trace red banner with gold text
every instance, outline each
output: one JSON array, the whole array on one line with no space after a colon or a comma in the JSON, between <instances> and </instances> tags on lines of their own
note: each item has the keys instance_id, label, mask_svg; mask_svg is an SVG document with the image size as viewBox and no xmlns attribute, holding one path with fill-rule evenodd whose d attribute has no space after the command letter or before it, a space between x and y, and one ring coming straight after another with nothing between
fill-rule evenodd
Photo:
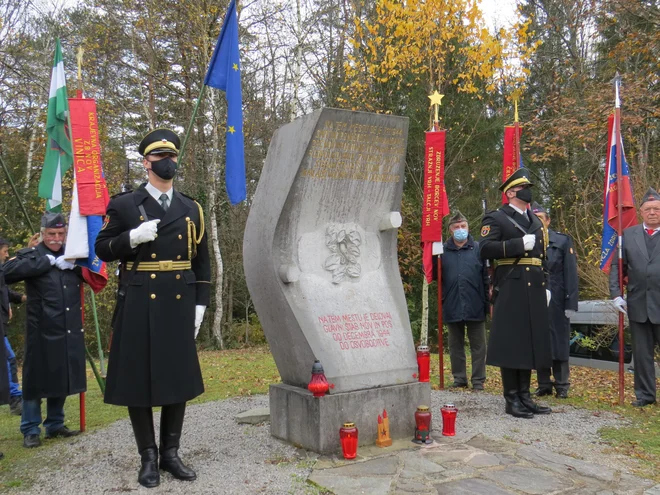
<instances>
[{"instance_id":1,"label":"red banner with gold text","mask_svg":"<svg viewBox=\"0 0 660 495\"><path fill-rule=\"evenodd\" d=\"M73 164L75 171L80 209L80 214L85 216L94 215L106 215L106 206L109 200L107 185L103 174L100 150L98 124L95 99L71 98L69 102L74 159Z\"/></svg>"},{"instance_id":2,"label":"red banner with gold text","mask_svg":"<svg viewBox=\"0 0 660 495\"><path fill-rule=\"evenodd\" d=\"M513 173L519 168L520 164L519 162L517 163L516 157L520 155L518 150L522 129L518 125L518 138L516 141L515 131L517 126L505 126L504 134L503 161L502 183ZM505 204L508 202L504 193L502 195L502 203Z\"/></svg>"},{"instance_id":3,"label":"red banner with gold text","mask_svg":"<svg viewBox=\"0 0 660 495\"><path fill-rule=\"evenodd\" d=\"M446 130L426 132L424 182L424 194L421 238L422 242L438 242L442 240L442 218L449 213L448 203L444 179L445 171L444 167Z\"/></svg>"}]
</instances>

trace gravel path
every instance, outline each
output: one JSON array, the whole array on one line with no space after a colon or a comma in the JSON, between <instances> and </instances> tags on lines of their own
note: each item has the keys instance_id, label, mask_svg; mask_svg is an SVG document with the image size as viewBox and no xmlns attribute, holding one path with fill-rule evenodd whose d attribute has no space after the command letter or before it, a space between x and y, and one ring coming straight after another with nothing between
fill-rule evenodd
<instances>
[{"instance_id":1,"label":"gravel path","mask_svg":"<svg viewBox=\"0 0 660 495\"><path fill-rule=\"evenodd\" d=\"M188 494L296 494L311 493L305 481L313 466L317 455L299 450L270 437L268 425L237 425L233 419L234 415L245 410L269 405L267 395L214 402L188 407L181 456L197 471L198 479L195 483L178 482L168 474L162 474L160 488L151 490L140 487L136 481L139 460L128 420L121 420L105 429L43 451L44 466L55 465L59 468L45 468L39 473L31 490L23 493L48 494L116 493L120 492ZM621 426L627 423L614 414L593 412L562 405L550 416L540 416L528 421L503 415L503 398L482 393L434 391L432 395L432 409L437 416L443 403L452 402L458 406L457 429L459 433L478 434L546 447L557 452L613 467L631 466L632 460L604 452L607 448L600 443L597 430L606 426Z\"/></svg>"}]
</instances>

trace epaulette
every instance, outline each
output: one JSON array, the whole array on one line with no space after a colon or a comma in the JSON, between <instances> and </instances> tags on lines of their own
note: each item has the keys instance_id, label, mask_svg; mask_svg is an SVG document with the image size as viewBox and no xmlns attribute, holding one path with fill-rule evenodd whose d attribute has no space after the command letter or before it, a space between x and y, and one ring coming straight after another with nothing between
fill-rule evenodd
<instances>
[{"instance_id":1,"label":"epaulette","mask_svg":"<svg viewBox=\"0 0 660 495\"><path fill-rule=\"evenodd\" d=\"M133 192L132 190L128 190L130 191L126 191L118 193L112 196L111 195L111 199L114 199L122 196L125 195L129 194Z\"/></svg>"}]
</instances>

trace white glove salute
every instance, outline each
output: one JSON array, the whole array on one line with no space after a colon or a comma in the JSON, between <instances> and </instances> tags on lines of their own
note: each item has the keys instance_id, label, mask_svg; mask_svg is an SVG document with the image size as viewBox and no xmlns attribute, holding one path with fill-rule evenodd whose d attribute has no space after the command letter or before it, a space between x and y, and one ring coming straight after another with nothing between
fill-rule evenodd
<instances>
[{"instance_id":1,"label":"white glove salute","mask_svg":"<svg viewBox=\"0 0 660 495\"><path fill-rule=\"evenodd\" d=\"M160 219L156 219L144 222L136 228L130 231L130 243L132 248L136 247L140 244L152 241L156 239L157 235L157 225L160 221Z\"/></svg>"},{"instance_id":2,"label":"white glove salute","mask_svg":"<svg viewBox=\"0 0 660 495\"><path fill-rule=\"evenodd\" d=\"M67 260L62 256L57 258L55 262L55 266L61 270L70 270L74 268L75 268L75 264Z\"/></svg>"},{"instance_id":3,"label":"white glove salute","mask_svg":"<svg viewBox=\"0 0 660 495\"><path fill-rule=\"evenodd\" d=\"M566 309L565 312L565 317L570 319L576 312L575 310L570 309Z\"/></svg>"},{"instance_id":4,"label":"white glove salute","mask_svg":"<svg viewBox=\"0 0 660 495\"><path fill-rule=\"evenodd\" d=\"M204 317L206 306L202 305L197 305L196 307L195 320L195 330L194 337L196 340Z\"/></svg>"},{"instance_id":5,"label":"white glove salute","mask_svg":"<svg viewBox=\"0 0 660 495\"><path fill-rule=\"evenodd\" d=\"M546 292L547 306L549 306L551 299L552 298L550 290L546 289Z\"/></svg>"},{"instance_id":6,"label":"white glove salute","mask_svg":"<svg viewBox=\"0 0 660 495\"><path fill-rule=\"evenodd\" d=\"M613 301L614 305L618 311L619 311L627 315L627 304L626 300L622 297L621 296L617 296Z\"/></svg>"},{"instance_id":7,"label":"white glove salute","mask_svg":"<svg viewBox=\"0 0 660 495\"><path fill-rule=\"evenodd\" d=\"M44 255L48 258L51 265L51 266L55 265L56 261L56 257L50 254L49 254Z\"/></svg>"},{"instance_id":8,"label":"white glove salute","mask_svg":"<svg viewBox=\"0 0 660 495\"><path fill-rule=\"evenodd\" d=\"M536 241L536 236L533 234L527 234L523 236L524 248L525 251L530 251L534 248Z\"/></svg>"}]
</instances>

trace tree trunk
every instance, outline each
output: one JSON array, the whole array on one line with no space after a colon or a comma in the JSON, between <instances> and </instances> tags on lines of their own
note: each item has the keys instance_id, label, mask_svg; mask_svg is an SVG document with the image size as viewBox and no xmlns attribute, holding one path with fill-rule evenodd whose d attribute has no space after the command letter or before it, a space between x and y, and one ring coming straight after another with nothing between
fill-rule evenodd
<instances>
[{"instance_id":1,"label":"tree trunk","mask_svg":"<svg viewBox=\"0 0 660 495\"><path fill-rule=\"evenodd\" d=\"M24 188L26 198L27 194L29 188L31 175L32 165L35 146L36 141L37 131L39 128L38 122L39 116L39 112L37 108L37 110L35 118L29 140L28 153L27 158L25 179Z\"/></svg>"}]
</instances>

